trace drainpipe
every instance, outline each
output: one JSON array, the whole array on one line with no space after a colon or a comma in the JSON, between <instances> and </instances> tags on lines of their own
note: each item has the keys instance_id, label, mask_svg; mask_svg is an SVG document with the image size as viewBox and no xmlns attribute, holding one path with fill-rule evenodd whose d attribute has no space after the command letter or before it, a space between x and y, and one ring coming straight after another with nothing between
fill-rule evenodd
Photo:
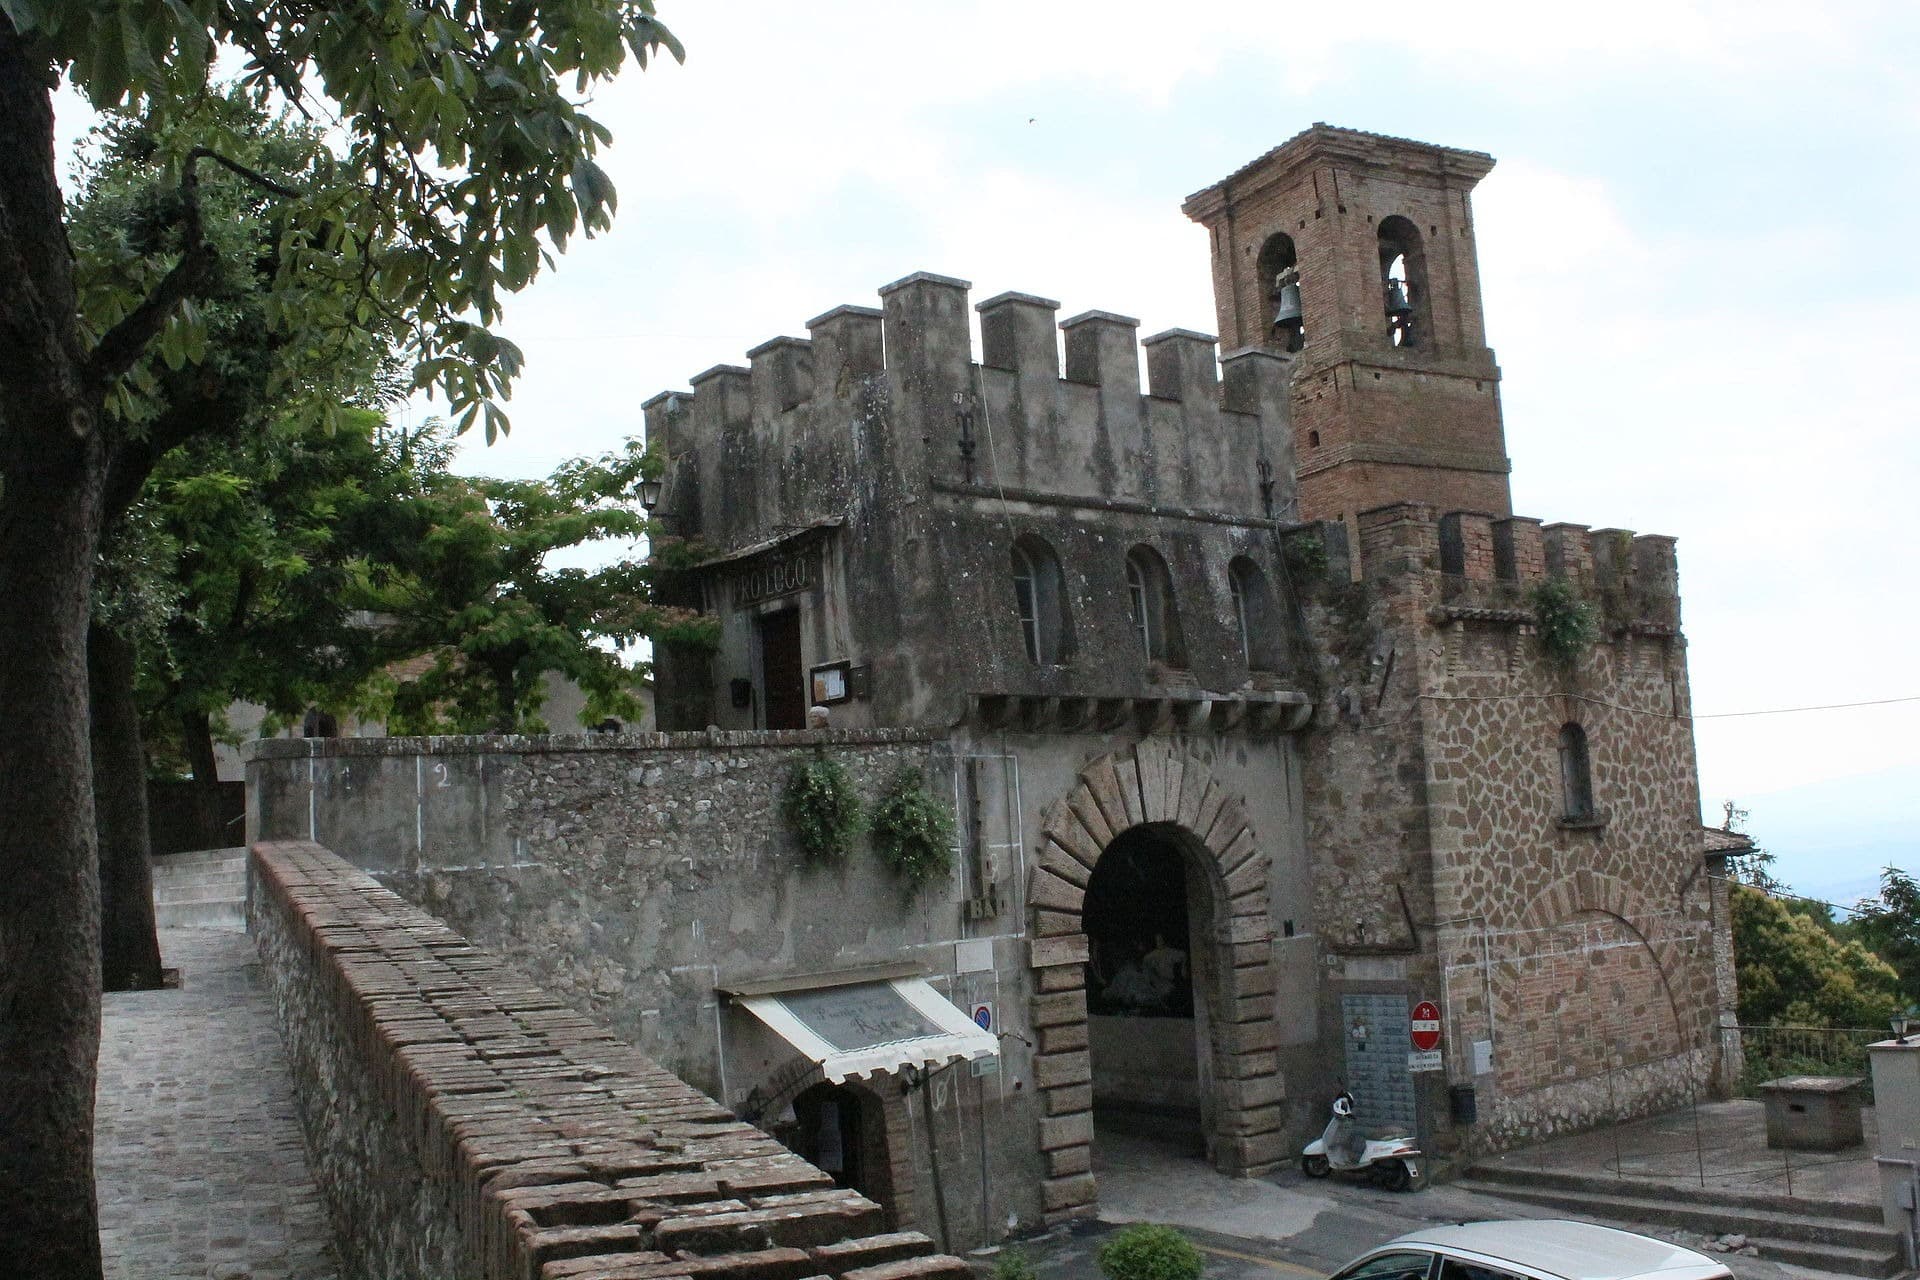
<instances>
[{"instance_id":1,"label":"drainpipe","mask_svg":"<svg viewBox=\"0 0 1920 1280\"><path fill-rule=\"evenodd\" d=\"M1905 1204L1901 1206L1906 1210L1907 1222L1904 1239L1907 1266L1911 1268L1920 1266L1920 1161L1896 1157L1876 1156L1875 1163L1879 1166L1903 1167L1908 1171L1909 1179Z\"/></svg>"},{"instance_id":2,"label":"drainpipe","mask_svg":"<svg viewBox=\"0 0 1920 1280\"><path fill-rule=\"evenodd\" d=\"M1497 1043L1497 1023L1491 979L1490 948L1490 933L1485 916L1476 914L1432 923L1433 930L1477 922L1480 928L1483 988L1487 1019L1488 1042L1491 1048ZM1443 1018L1448 1030L1449 1040L1453 1038L1450 985L1444 963L1441 968L1441 989ZM1464 1141L1470 1163L1472 1158L1473 1136L1469 1131ZM1471 1043L1466 1046L1468 1055L1469 1078L1473 1078L1471 1052ZM1440 944L1436 938L1436 952Z\"/></svg>"},{"instance_id":3,"label":"drainpipe","mask_svg":"<svg viewBox=\"0 0 1920 1280\"><path fill-rule=\"evenodd\" d=\"M1484 915L1475 914L1442 921L1435 921L1431 927L1435 929L1477 922L1480 927L1484 997L1486 1002L1489 1044L1497 1041L1497 1023L1491 982L1490 947L1490 932ZM1443 1004L1447 1006L1446 1013L1448 1024L1451 1029L1450 994L1448 987L1443 980L1442 995Z\"/></svg>"}]
</instances>

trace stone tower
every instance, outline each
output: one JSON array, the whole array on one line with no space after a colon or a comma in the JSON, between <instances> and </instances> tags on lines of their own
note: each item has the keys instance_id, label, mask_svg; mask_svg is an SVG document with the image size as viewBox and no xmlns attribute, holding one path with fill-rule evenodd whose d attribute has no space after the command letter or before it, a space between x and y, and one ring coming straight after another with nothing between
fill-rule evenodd
<instances>
[{"instance_id":1,"label":"stone tower","mask_svg":"<svg viewBox=\"0 0 1920 1280\"><path fill-rule=\"evenodd\" d=\"M1486 343L1469 196L1495 162L1482 154L1317 124L1187 200L1183 210L1211 232L1213 280L1223 350L1256 347L1296 352L1292 387L1292 428L1298 464L1300 518L1342 520L1353 530L1358 512L1402 501L1506 517L1511 505L1496 363Z\"/></svg>"}]
</instances>

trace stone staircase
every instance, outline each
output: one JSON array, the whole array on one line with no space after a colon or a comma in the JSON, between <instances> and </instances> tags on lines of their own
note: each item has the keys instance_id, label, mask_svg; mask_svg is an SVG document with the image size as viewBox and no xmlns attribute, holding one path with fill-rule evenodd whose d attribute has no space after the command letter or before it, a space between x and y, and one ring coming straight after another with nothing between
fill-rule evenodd
<instances>
[{"instance_id":1,"label":"stone staircase","mask_svg":"<svg viewBox=\"0 0 1920 1280\"><path fill-rule=\"evenodd\" d=\"M1631 1229L1676 1228L1714 1239L1730 1234L1744 1235L1762 1258L1833 1273L1878 1278L1895 1276L1905 1269L1905 1252L1900 1233L1884 1225L1878 1204L1803 1199L1776 1194L1744 1192L1528 1168L1476 1165L1453 1186L1526 1204L1561 1210L1580 1218L1595 1218Z\"/></svg>"},{"instance_id":2,"label":"stone staircase","mask_svg":"<svg viewBox=\"0 0 1920 1280\"><path fill-rule=\"evenodd\" d=\"M240 847L163 855L151 860L156 923L158 928L244 928L247 885L246 849Z\"/></svg>"}]
</instances>

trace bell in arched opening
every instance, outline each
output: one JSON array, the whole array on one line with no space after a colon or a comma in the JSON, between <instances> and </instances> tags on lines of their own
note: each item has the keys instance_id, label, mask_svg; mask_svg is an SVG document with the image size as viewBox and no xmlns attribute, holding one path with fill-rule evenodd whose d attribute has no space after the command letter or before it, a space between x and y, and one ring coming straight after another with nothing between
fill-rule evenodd
<instances>
[{"instance_id":1,"label":"bell in arched opening","mask_svg":"<svg viewBox=\"0 0 1920 1280\"><path fill-rule=\"evenodd\" d=\"M1276 275L1271 298L1274 308L1272 330L1277 344L1285 351L1294 352L1300 350L1304 340L1304 316L1297 270L1289 268Z\"/></svg>"},{"instance_id":2,"label":"bell in arched opening","mask_svg":"<svg viewBox=\"0 0 1920 1280\"><path fill-rule=\"evenodd\" d=\"M1284 232L1276 232L1266 238L1257 261L1258 277L1269 282L1269 343L1286 352L1298 352L1304 344L1305 320L1296 249L1292 238Z\"/></svg>"}]
</instances>

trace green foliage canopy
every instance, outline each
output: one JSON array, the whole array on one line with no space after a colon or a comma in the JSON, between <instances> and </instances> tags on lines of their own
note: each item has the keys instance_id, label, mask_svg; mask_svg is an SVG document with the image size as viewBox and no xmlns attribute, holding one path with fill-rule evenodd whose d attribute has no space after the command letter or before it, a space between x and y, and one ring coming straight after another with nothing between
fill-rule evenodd
<instances>
[{"instance_id":1,"label":"green foliage canopy","mask_svg":"<svg viewBox=\"0 0 1920 1280\"><path fill-rule=\"evenodd\" d=\"M661 49L682 58L679 43L655 17L651 0L428 0L402 5L274 0L238 5L219 0L0 0L0 9L37 55L64 72L98 109L144 113L161 159L192 201L203 165L222 164L276 198L277 263L265 319L279 331L318 333L390 325L406 331L417 386L443 391L461 430L483 417L489 440L507 424L499 405L520 365L518 348L494 334L503 295L525 288L579 230L589 235L609 227L617 192L595 157L612 135L585 110L592 88L613 78L630 56L643 66ZM250 164L244 130L177 128L182 117L201 111L217 58L236 52L246 60L239 87L258 106L291 109L312 122L310 154L292 182ZM182 216L179 252L144 257L145 289L127 294L120 322L152 302L168 313L193 295L207 259L176 273L215 220ZM162 319L180 356L193 356L192 314L183 310Z\"/></svg>"},{"instance_id":2,"label":"green foliage canopy","mask_svg":"<svg viewBox=\"0 0 1920 1280\"><path fill-rule=\"evenodd\" d=\"M1893 968L1855 941L1841 941L1814 919L1791 911L1785 903L1748 886L1731 884L1732 930L1741 1023L1752 1026L1881 1027L1898 1009L1898 976Z\"/></svg>"},{"instance_id":3,"label":"green foliage canopy","mask_svg":"<svg viewBox=\"0 0 1920 1280\"><path fill-rule=\"evenodd\" d=\"M1899 974L1899 995L1909 1009L1920 1009L1920 883L1909 873L1890 866L1883 870L1879 896L1861 903L1851 926L1854 935Z\"/></svg>"},{"instance_id":4,"label":"green foliage canopy","mask_svg":"<svg viewBox=\"0 0 1920 1280\"><path fill-rule=\"evenodd\" d=\"M587 694L586 720L638 718L642 711L634 686L645 670L628 664L621 655L644 638L710 647L717 641L717 621L655 603L654 567L628 557L593 570L559 563L567 553L650 532L637 500L637 485L658 463L631 440L622 450L568 462L543 481L445 478L416 503L414 549L403 561L405 572L372 599L394 642L413 652L435 654L430 670L393 688L386 705L374 708L394 733L542 732L540 677L558 671Z\"/></svg>"},{"instance_id":5,"label":"green foliage canopy","mask_svg":"<svg viewBox=\"0 0 1920 1280\"><path fill-rule=\"evenodd\" d=\"M160 460L131 529L155 531L162 541L159 562L179 593L152 628L158 640L142 648L142 702L152 718L149 732L169 733L197 718L215 721L235 699L257 703L279 718L293 718L312 705L338 708L353 705L384 664L406 655L403 642L366 613L404 570L417 532L418 507L448 479L451 443L437 426L411 432L393 427L374 411L349 409L339 413L334 430L295 420L271 431L191 441Z\"/></svg>"}]
</instances>

